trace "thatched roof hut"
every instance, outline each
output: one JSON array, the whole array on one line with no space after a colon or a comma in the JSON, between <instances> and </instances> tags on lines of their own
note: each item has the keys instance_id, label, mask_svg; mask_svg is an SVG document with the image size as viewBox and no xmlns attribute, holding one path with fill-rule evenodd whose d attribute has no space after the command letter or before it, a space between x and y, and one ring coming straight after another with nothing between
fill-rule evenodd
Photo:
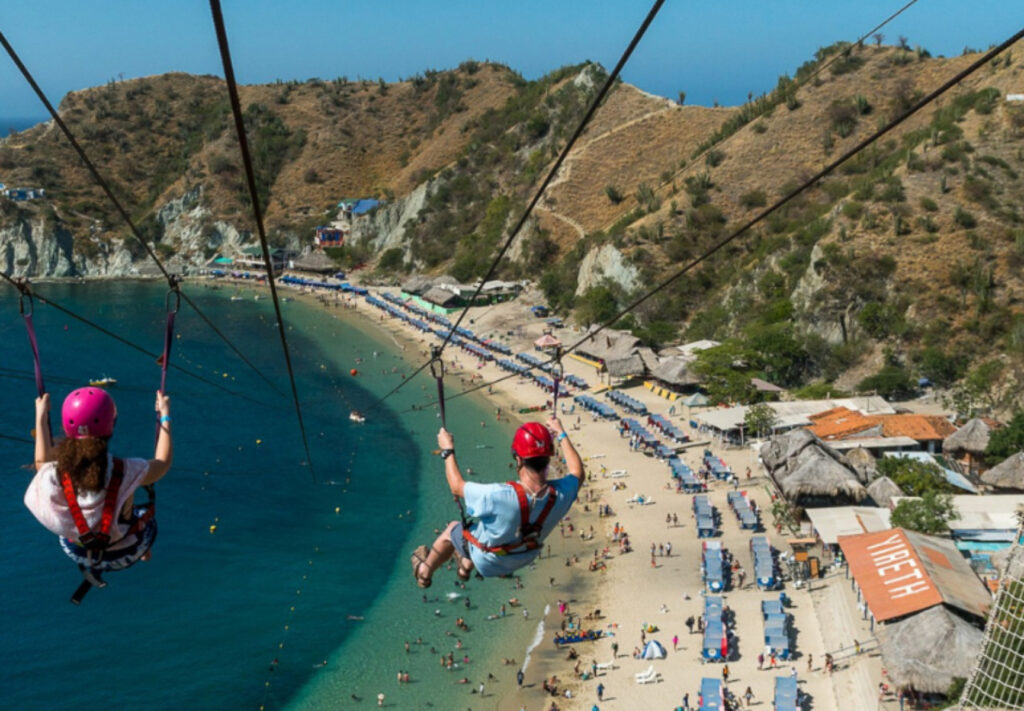
<instances>
[{"instance_id":1,"label":"thatched roof hut","mask_svg":"<svg viewBox=\"0 0 1024 711\"><path fill-rule=\"evenodd\" d=\"M848 502L859 502L867 496L867 490L841 456L806 429L799 428L773 438L760 452L762 460L780 490L791 501L801 500L804 505L825 501L829 504L835 504L837 499Z\"/></svg>"},{"instance_id":2,"label":"thatched roof hut","mask_svg":"<svg viewBox=\"0 0 1024 711\"><path fill-rule=\"evenodd\" d=\"M699 384L699 379L691 371L689 367L692 361L680 356L663 359L652 371L650 375L666 384L679 387Z\"/></svg>"},{"instance_id":3,"label":"thatched roof hut","mask_svg":"<svg viewBox=\"0 0 1024 711\"><path fill-rule=\"evenodd\" d=\"M918 691L932 693L946 693L954 677L969 677L976 658L980 652L984 636L982 631L953 612L944 605L940 604L882 628L880 648L889 678L896 687L912 687Z\"/></svg>"},{"instance_id":4,"label":"thatched roof hut","mask_svg":"<svg viewBox=\"0 0 1024 711\"><path fill-rule=\"evenodd\" d=\"M856 478L848 467L826 453L823 448L813 446L804 449L795 467L784 477L777 479L777 483L785 496L792 501L808 498L846 499L858 502L867 497L867 490Z\"/></svg>"},{"instance_id":5,"label":"thatched roof hut","mask_svg":"<svg viewBox=\"0 0 1024 711\"><path fill-rule=\"evenodd\" d=\"M979 455L984 453L988 445L991 431L989 425L979 418L973 418L943 441L943 451L958 456L964 452Z\"/></svg>"},{"instance_id":6,"label":"thatched roof hut","mask_svg":"<svg viewBox=\"0 0 1024 711\"><path fill-rule=\"evenodd\" d=\"M1024 451L1012 455L996 466L981 474L980 478L982 482L996 488L1001 489L1024 490Z\"/></svg>"},{"instance_id":7,"label":"thatched roof hut","mask_svg":"<svg viewBox=\"0 0 1024 711\"><path fill-rule=\"evenodd\" d=\"M640 356L636 354L628 355L630 356L606 360L606 368L608 373L613 377L625 378L635 376L642 376L645 372L645 366Z\"/></svg>"},{"instance_id":8,"label":"thatched roof hut","mask_svg":"<svg viewBox=\"0 0 1024 711\"><path fill-rule=\"evenodd\" d=\"M295 260L293 264L293 268L301 271L317 273L329 273L336 272L338 268L334 262L327 254L320 250L314 250Z\"/></svg>"},{"instance_id":9,"label":"thatched roof hut","mask_svg":"<svg viewBox=\"0 0 1024 711\"><path fill-rule=\"evenodd\" d=\"M879 507L888 508L891 504L891 498L905 496L900 487L887 476L882 476L877 478L868 485L867 490L868 495L873 502Z\"/></svg>"},{"instance_id":10,"label":"thatched roof hut","mask_svg":"<svg viewBox=\"0 0 1024 711\"><path fill-rule=\"evenodd\" d=\"M806 447L818 441L816 437L806 429L799 428L772 438L760 451L760 455L766 468L773 473L795 457Z\"/></svg>"},{"instance_id":11,"label":"thatched roof hut","mask_svg":"<svg viewBox=\"0 0 1024 711\"><path fill-rule=\"evenodd\" d=\"M877 462L876 458L866 449L862 447L857 447L846 452L843 456L845 463L852 468L860 482L866 485L878 477Z\"/></svg>"}]
</instances>

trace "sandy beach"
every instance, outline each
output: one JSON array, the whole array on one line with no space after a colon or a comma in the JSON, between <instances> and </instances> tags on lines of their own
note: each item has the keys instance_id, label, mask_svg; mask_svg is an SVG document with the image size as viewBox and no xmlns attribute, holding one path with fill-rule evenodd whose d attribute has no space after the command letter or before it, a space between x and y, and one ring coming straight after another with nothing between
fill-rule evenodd
<instances>
[{"instance_id":1,"label":"sandy beach","mask_svg":"<svg viewBox=\"0 0 1024 711\"><path fill-rule=\"evenodd\" d=\"M674 709L683 707L685 693L691 709L696 707L702 677L722 679L723 663L702 663L700 634L687 632L686 619L702 613L701 549L692 514L692 495L675 492L666 462L631 449L614 420L600 420L578 408L561 418L586 465L589 481L561 530L548 537L549 549L528 574L535 596L541 588L546 609L543 637L531 654L521 689L504 683L483 697L473 697L473 708L532 711L610 709ZM720 541L747 573L744 588L728 587L723 598L735 617L727 687L742 708L749 688L752 706L770 708L776 676L795 676L815 711L897 707L892 696L879 700L879 685L885 678L870 629L857 616L856 600L842 572L829 572L809 589L786 586L795 642L793 659L759 670L758 657L764 647L760 601L779 598L779 592L762 592L752 583L751 531L741 529L725 498L734 485L711 478L707 494L721 516ZM705 448L722 458L740 480L735 484L762 508L764 532L778 549L787 550L786 533L776 533L770 514L771 489L753 450L705 441L690 426L690 410L637 385L624 390L654 413L663 414L690 436L692 442L680 457L696 472ZM543 333L544 322L528 315L528 296L506 304L471 309L465 324L479 333L516 333L507 342L514 353L532 349L532 342ZM308 293L299 296L352 315L391 334L412 367L423 362L437 341L370 307L361 299L335 299ZM525 378L511 378L475 394L515 422L519 408L543 405L549 396ZM445 351L448 399L472 385L501 378L506 373L452 346ZM552 638L572 620L602 633L602 639L557 647ZM593 366L567 356L563 366L593 387L602 385ZM633 658L645 641L656 640L668 651L665 659L651 661ZM628 535L633 551L623 554L612 536L616 525ZM636 675L651 668L657 673L654 683L638 683ZM580 336L568 328L554 331L567 345ZM506 654L521 666L526 650L509 648ZM836 659L835 672L827 674L823 662L827 651ZM555 684L557 695L543 689L545 680ZM597 515L607 505L613 513L609 517ZM646 504L630 503L640 494ZM453 433L464 441L471 433ZM863 653L854 654L855 640ZM540 617L535 606L530 619ZM609 476L620 469L626 476ZM591 572L590 561L601 563ZM589 673L599 664L596 678Z\"/></svg>"}]
</instances>

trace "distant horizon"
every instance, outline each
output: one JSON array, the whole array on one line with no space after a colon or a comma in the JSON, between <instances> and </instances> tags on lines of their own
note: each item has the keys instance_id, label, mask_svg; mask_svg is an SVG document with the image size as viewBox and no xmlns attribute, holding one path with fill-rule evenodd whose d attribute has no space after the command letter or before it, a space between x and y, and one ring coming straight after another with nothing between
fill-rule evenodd
<instances>
[{"instance_id":1,"label":"distant horizon","mask_svg":"<svg viewBox=\"0 0 1024 711\"><path fill-rule=\"evenodd\" d=\"M285 5L269 0L222 0L235 70L241 84L268 84L280 80L343 77L393 81L432 69L453 68L466 59L500 62L532 81L560 67L590 60L612 69L650 7L649 0L523 0L513 6L457 0L436 3L396 0L343 6L323 0L303 0ZM853 41L901 8L906 0L865 0L859 3L788 0L766 3L741 0L735 3L666 3L622 72L622 80L648 93L674 100L683 90L692 105L740 105L748 96L771 90L782 73L791 75L821 47L840 41ZM101 85L117 77L135 78L177 71L198 75L221 75L222 67L206 3L164 4L113 0L100 4L50 0L46 3L11 3L4 8L3 32L54 104L70 91ZM967 46L981 49L1000 42L1021 25L1020 7L996 0L932 0L917 3L881 30L890 46L902 38L937 55L956 56ZM11 62L0 58L0 92L7 112L16 117L38 116L39 101Z\"/></svg>"}]
</instances>

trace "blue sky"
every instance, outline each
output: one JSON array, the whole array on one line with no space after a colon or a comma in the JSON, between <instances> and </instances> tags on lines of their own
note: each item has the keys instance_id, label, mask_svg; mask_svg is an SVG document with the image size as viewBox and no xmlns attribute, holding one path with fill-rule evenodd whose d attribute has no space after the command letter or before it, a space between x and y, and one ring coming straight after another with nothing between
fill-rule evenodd
<instances>
[{"instance_id":1,"label":"blue sky","mask_svg":"<svg viewBox=\"0 0 1024 711\"><path fill-rule=\"evenodd\" d=\"M560 66L591 59L611 69L649 8L648 0L519 0L515 2L382 0L357 3L321 0L222 0L238 80L254 84L279 79L346 76L395 80L430 68L447 69L468 58L502 61L531 79ZM773 87L779 74L792 72L820 46L861 35L904 4L904 0L668 0L623 73L624 80L650 92L674 98L685 89L688 103L741 103L749 90L757 94ZM30 0L0 4L0 27L55 104L68 91L101 84L122 75L127 78L173 71L221 75L208 3L201 0L154 1L150 0ZM959 54L965 46L981 48L1000 42L1024 24L1024 4L1016 0L921 0L883 30L889 44L901 35L937 54ZM40 116L45 113L9 59L0 52L0 117Z\"/></svg>"}]
</instances>

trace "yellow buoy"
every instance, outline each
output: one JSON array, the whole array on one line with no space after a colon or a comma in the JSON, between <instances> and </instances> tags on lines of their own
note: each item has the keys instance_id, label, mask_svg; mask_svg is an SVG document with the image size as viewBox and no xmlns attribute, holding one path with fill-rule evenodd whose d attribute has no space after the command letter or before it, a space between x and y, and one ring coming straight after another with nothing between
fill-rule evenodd
<instances>
[{"instance_id":1,"label":"yellow buoy","mask_svg":"<svg viewBox=\"0 0 1024 711\"><path fill-rule=\"evenodd\" d=\"M211 525L209 528L209 532L212 534L216 532L217 526L215 525Z\"/></svg>"},{"instance_id":2,"label":"yellow buoy","mask_svg":"<svg viewBox=\"0 0 1024 711\"><path fill-rule=\"evenodd\" d=\"M335 509L335 513L337 514L340 513L340 507L336 507Z\"/></svg>"}]
</instances>

